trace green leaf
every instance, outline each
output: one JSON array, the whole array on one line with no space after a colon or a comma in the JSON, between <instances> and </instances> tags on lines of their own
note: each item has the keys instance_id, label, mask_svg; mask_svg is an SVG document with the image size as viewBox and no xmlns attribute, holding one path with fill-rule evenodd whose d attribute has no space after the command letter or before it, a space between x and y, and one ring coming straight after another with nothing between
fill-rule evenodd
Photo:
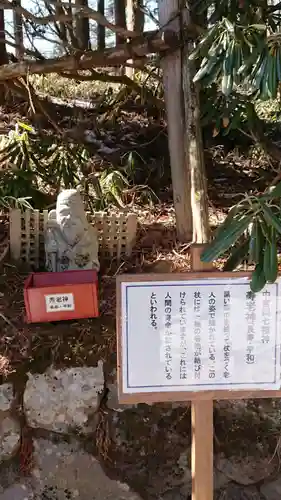
<instances>
[{"instance_id":1,"label":"green leaf","mask_svg":"<svg viewBox=\"0 0 281 500\"><path fill-rule=\"evenodd\" d=\"M278 183L278 184L269 188L269 192L262 196L261 199L263 200L267 200L281 197L281 182Z\"/></svg>"},{"instance_id":2,"label":"green leaf","mask_svg":"<svg viewBox=\"0 0 281 500\"><path fill-rule=\"evenodd\" d=\"M206 64L198 70L193 79L193 82L196 82L202 79L204 76L209 74L216 63L216 58L210 58Z\"/></svg>"},{"instance_id":3,"label":"green leaf","mask_svg":"<svg viewBox=\"0 0 281 500\"><path fill-rule=\"evenodd\" d=\"M276 232L275 228L271 228L271 241L266 240L265 248L264 253L264 258L263 267L266 281L273 283L276 281L278 273L278 262L277 251Z\"/></svg>"},{"instance_id":4,"label":"green leaf","mask_svg":"<svg viewBox=\"0 0 281 500\"><path fill-rule=\"evenodd\" d=\"M231 254L224 266L224 271L233 271L244 259L248 253L249 249L250 237L248 237L242 244L238 246L233 249Z\"/></svg>"},{"instance_id":5,"label":"green leaf","mask_svg":"<svg viewBox=\"0 0 281 500\"><path fill-rule=\"evenodd\" d=\"M260 59L260 63L258 68L255 74L252 79L252 84L256 90L260 89L260 87L262 80L266 80L265 81L266 84L267 75L267 71L265 76L265 72L267 67L267 56L264 56L263 59L261 55Z\"/></svg>"},{"instance_id":6,"label":"green leaf","mask_svg":"<svg viewBox=\"0 0 281 500\"><path fill-rule=\"evenodd\" d=\"M280 46L277 50L276 57L277 73L278 82L280 83L281 81L281 53Z\"/></svg>"},{"instance_id":7,"label":"green leaf","mask_svg":"<svg viewBox=\"0 0 281 500\"><path fill-rule=\"evenodd\" d=\"M261 230L263 234L264 238L264 246L265 244L265 240L271 241L271 224L267 224L269 223L265 220L264 214L262 211L259 215L260 224Z\"/></svg>"},{"instance_id":8,"label":"green leaf","mask_svg":"<svg viewBox=\"0 0 281 500\"><path fill-rule=\"evenodd\" d=\"M18 122L18 125L25 130L30 132L34 132L34 129L30 126L22 122Z\"/></svg>"},{"instance_id":9,"label":"green leaf","mask_svg":"<svg viewBox=\"0 0 281 500\"><path fill-rule=\"evenodd\" d=\"M234 26L226 17L224 20L227 30L231 32L232 33L234 33Z\"/></svg>"},{"instance_id":10,"label":"green leaf","mask_svg":"<svg viewBox=\"0 0 281 500\"><path fill-rule=\"evenodd\" d=\"M262 31L266 31L266 25L262 24L253 24L249 26L251 27L249 28L254 28L255 30Z\"/></svg>"},{"instance_id":11,"label":"green leaf","mask_svg":"<svg viewBox=\"0 0 281 500\"><path fill-rule=\"evenodd\" d=\"M265 221L271 226L273 226L280 235L281 233L281 222L279 218L274 214L270 207L264 204L262 204L262 208Z\"/></svg>"},{"instance_id":12,"label":"green leaf","mask_svg":"<svg viewBox=\"0 0 281 500\"><path fill-rule=\"evenodd\" d=\"M240 237L245 231L248 227L252 219L252 215L248 215L246 216L242 216L242 218L234 219L230 225L227 231L224 232L211 243L206 247L201 256L201 262L211 262L223 254L234 244L235 244Z\"/></svg>"},{"instance_id":13,"label":"green leaf","mask_svg":"<svg viewBox=\"0 0 281 500\"><path fill-rule=\"evenodd\" d=\"M209 47L212 43L218 31L218 29L216 25L215 24L207 33L204 37L199 43L195 49L189 56L189 60L192 61L197 59L204 50L205 48Z\"/></svg>"},{"instance_id":14,"label":"green leaf","mask_svg":"<svg viewBox=\"0 0 281 500\"><path fill-rule=\"evenodd\" d=\"M218 238L227 231L229 230L234 218L240 214L238 205L234 205L229 211L224 221L216 230L214 234L214 239ZM242 217L242 212L240 216Z\"/></svg>"},{"instance_id":15,"label":"green leaf","mask_svg":"<svg viewBox=\"0 0 281 500\"><path fill-rule=\"evenodd\" d=\"M263 68L263 73L261 77L260 84L260 98L263 100L267 100L269 97L269 89L268 85L269 75L270 63L268 55L268 53L265 57L264 64L260 67Z\"/></svg>"},{"instance_id":16,"label":"green leaf","mask_svg":"<svg viewBox=\"0 0 281 500\"><path fill-rule=\"evenodd\" d=\"M239 67L238 72L239 76L240 74L244 75L247 71L249 69L253 70L253 65L257 65L258 63L258 58L260 55L257 49L253 49L253 50L249 57L245 59L244 58L244 63Z\"/></svg>"},{"instance_id":17,"label":"green leaf","mask_svg":"<svg viewBox=\"0 0 281 500\"><path fill-rule=\"evenodd\" d=\"M224 74L222 80L222 84L221 86L222 92L225 96L229 96L232 90L233 86L233 78L231 74Z\"/></svg>"},{"instance_id":18,"label":"green leaf","mask_svg":"<svg viewBox=\"0 0 281 500\"><path fill-rule=\"evenodd\" d=\"M258 263L264 246L265 241L265 237L262 231L260 220L258 218L254 221L251 233L250 246L249 250L250 256L250 261L254 263Z\"/></svg>"},{"instance_id":19,"label":"green leaf","mask_svg":"<svg viewBox=\"0 0 281 500\"><path fill-rule=\"evenodd\" d=\"M223 46L222 42L223 38L222 36L219 36L210 47L208 51L208 56L211 57L217 57L221 54L223 50Z\"/></svg>"},{"instance_id":20,"label":"green leaf","mask_svg":"<svg viewBox=\"0 0 281 500\"><path fill-rule=\"evenodd\" d=\"M252 292L257 293L263 289L266 284L266 280L264 272L263 265L260 263L258 263L255 268L254 273L253 271L251 280L250 284L250 287Z\"/></svg>"},{"instance_id":21,"label":"green leaf","mask_svg":"<svg viewBox=\"0 0 281 500\"><path fill-rule=\"evenodd\" d=\"M234 63L235 43L235 42L236 41L232 40L228 47L226 52L223 67L225 76L226 75L232 75L233 71Z\"/></svg>"},{"instance_id":22,"label":"green leaf","mask_svg":"<svg viewBox=\"0 0 281 500\"><path fill-rule=\"evenodd\" d=\"M275 56L270 54L268 57L268 88L271 99L276 97L277 86L276 69L276 58Z\"/></svg>"}]
</instances>

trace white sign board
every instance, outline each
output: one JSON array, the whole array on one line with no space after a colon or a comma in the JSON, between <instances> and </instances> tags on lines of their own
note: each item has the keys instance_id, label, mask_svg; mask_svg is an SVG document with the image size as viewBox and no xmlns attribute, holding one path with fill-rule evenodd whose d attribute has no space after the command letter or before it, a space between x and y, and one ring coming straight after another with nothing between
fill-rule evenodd
<instances>
[{"instance_id":1,"label":"white sign board","mask_svg":"<svg viewBox=\"0 0 281 500\"><path fill-rule=\"evenodd\" d=\"M75 308L74 303L74 297L72 293L67 293L63 294L55 294L45 295L46 309L46 313L53 312L70 311L74 311Z\"/></svg>"},{"instance_id":2,"label":"white sign board","mask_svg":"<svg viewBox=\"0 0 281 500\"><path fill-rule=\"evenodd\" d=\"M248 278L242 277L188 279L184 281L127 281L124 275L121 285L120 305L121 309L120 332L122 355L122 394L186 391L227 390L275 390L280 388L280 358L279 297L280 283L270 284L258 294L253 294L250 290Z\"/></svg>"}]
</instances>

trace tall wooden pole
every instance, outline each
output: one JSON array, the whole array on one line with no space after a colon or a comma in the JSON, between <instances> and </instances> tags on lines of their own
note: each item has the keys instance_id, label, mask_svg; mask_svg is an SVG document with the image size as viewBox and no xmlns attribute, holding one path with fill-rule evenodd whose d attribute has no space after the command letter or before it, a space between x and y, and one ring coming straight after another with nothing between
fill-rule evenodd
<instances>
[{"instance_id":1,"label":"tall wooden pole","mask_svg":"<svg viewBox=\"0 0 281 500\"><path fill-rule=\"evenodd\" d=\"M0 65L6 64L8 62L7 57L6 47L5 38L6 40L5 33L5 25L4 10L0 8Z\"/></svg>"},{"instance_id":2,"label":"tall wooden pole","mask_svg":"<svg viewBox=\"0 0 281 500\"><path fill-rule=\"evenodd\" d=\"M206 400L204 401L193 401L191 407L192 441L192 454L191 458L192 480L192 500L213 500L213 400ZM201 263L200 256L204 246L202 245L193 245L191 248L191 271L198 272L214 270L212 264Z\"/></svg>"},{"instance_id":3,"label":"tall wooden pole","mask_svg":"<svg viewBox=\"0 0 281 500\"><path fill-rule=\"evenodd\" d=\"M192 218L193 236L192 241L198 243L205 243L209 240L210 232L209 225L208 202L203 141L202 136L200 110L200 102L198 85L192 81L196 71L193 62L189 60L189 56L194 48L194 44L190 42L185 42L182 52L182 78L183 96L185 112L185 142L184 140L185 147L186 163L189 167L191 183L191 204ZM181 14L182 28L184 31L192 20L191 11L191 0L189 0L182 9Z\"/></svg>"},{"instance_id":4,"label":"tall wooden pole","mask_svg":"<svg viewBox=\"0 0 281 500\"><path fill-rule=\"evenodd\" d=\"M78 48L81 50L87 50L91 47L90 40L90 27L88 18L83 16L79 10L80 7L88 6L88 0L75 0L75 6L78 10L78 12L75 16L75 31L76 37L78 44Z\"/></svg>"},{"instance_id":5,"label":"tall wooden pole","mask_svg":"<svg viewBox=\"0 0 281 500\"><path fill-rule=\"evenodd\" d=\"M183 241L192 240L201 244L207 243L209 236L208 207L202 141L200 123L200 112L198 98L198 91L192 82L193 72L188 60L190 46L172 52L162 59L163 78L168 127L169 147L174 200L178 238ZM192 402L192 500L213 500L213 404L212 400ZM164 32L172 31L179 35L181 29L180 20L186 25L190 17L190 13L179 0L158 0L160 24ZM204 265L199 258L204 246L195 244L191 249L192 271L205 271L210 270L210 265Z\"/></svg>"},{"instance_id":6,"label":"tall wooden pole","mask_svg":"<svg viewBox=\"0 0 281 500\"><path fill-rule=\"evenodd\" d=\"M169 149L174 202L178 239L183 242L189 242L192 238L192 224L189 165L186 163L185 154L184 107L182 83L182 61L181 48L162 58L163 79L167 119ZM159 16L159 20L164 32L175 32L178 36L180 32L179 11L179 0L158 0Z\"/></svg>"},{"instance_id":7,"label":"tall wooden pole","mask_svg":"<svg viewBox=\"0 0 281 500\"><path fill-rule=\"evenodd\" d=\"M13 11L13 15L14 33L16 47L15 52L15 54L18 60L22 60L24 56L23 35L23 27L22 16L15 11ZM16 6L21 6L21 0L14 0Z\"/></svg>"},{"instance_id":8,"label":"tall wooden pole","mask_svg":"<svg viewBox=\"0 0 281 500\"><path fill-rule=\"evenodd\" d=\"M98 24L97 27L97 47L99 51L104 50L106 45L105 42L105 27L100 24ZM98 0L98 12L103 15L105 14L105 4L104 0Z\"/></svg>"}]
</instances>

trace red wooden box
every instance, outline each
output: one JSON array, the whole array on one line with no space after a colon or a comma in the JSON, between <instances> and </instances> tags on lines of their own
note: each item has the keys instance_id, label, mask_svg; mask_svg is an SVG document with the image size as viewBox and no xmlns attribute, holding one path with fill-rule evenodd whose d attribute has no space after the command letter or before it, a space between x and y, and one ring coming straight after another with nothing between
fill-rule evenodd
<instances>
[{"instance_id":1,"label":"red wooden box","mask_svg":"<svg viewBox=\"0 0 281 500\"><path fill-rule=\"evenodd\" d=\"M99 316L98 305L98 281L97 272L93 270L77 270L54 273L47 272L43 273L32 273L26 280L24 286L24 297L26 313L26 322L31 323L60 321L74 319L95 317Z\"/></svg>"}]
</instances>

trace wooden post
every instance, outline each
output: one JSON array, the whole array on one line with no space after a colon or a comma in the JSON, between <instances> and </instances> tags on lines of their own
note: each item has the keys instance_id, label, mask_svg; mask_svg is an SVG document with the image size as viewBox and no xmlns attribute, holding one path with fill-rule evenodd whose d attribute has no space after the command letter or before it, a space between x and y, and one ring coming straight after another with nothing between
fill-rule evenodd
<instances>
[{"instance_id":1,"label":"wooden post","mask_svg":"<svg viewBox=\"0 0 281 500\"><path fill-rule=\"evenodd\" d=\"M206 400L204 401L193 401L191 406L192 432L192 454L191 458L192 478L192 500L213 500L213 400ZM192 271L205 271L214 269L211 264L203 264L200 259L200 255L203 249L204 245L193 245L190 250L191 252L191 263Z\"/></svg>"},{"instance_id":2,"label":"wooden post","mask_svg":"<svg viewBox=\"0 0 281 500\"><path fill-rule=\"evenodd\" d=\"M23 20L22 15L17 12L14 9L13 13L14 33L15 42L16 46L15 50L15 54L18 60L22 60L24 57L24 52L23 31ZM17 5L20 9L21 7L21 0L14 0L16 7Z\"/></svg>"},{"instance_id":3,"label":"wooden post","mask_svg":"<svg viewBox=\"0 0 281 500\"><path fill-rule=\"evenodd\" d=\"M21 259L21 245L22 241L21 228L21 209L11 209L10 212L10 222L9 227L10 235L9 233L10 243L10 252L12 259L16 261Z\"/></svg>"},{"instance_id":4,"label":"wooden post","mask_svg":"<svg viewBox=\"0 0 281 500\"><path fill-rule=\"evenodd\" d=\"M179 48L161 59L161 64L163 71L163 80L167 119L169 149L173 190L174 205L176 218L177 235L179 240L185 242L189 242L192 238L192 222L189 167L186 163L185 155L184 108L182 82L182 76L181 51ZM163 32L174 32L178 35L180 31L179 10L179 0L158 0L159 18L160 25L163 26Z\"/></svg>"}]
</instances>

